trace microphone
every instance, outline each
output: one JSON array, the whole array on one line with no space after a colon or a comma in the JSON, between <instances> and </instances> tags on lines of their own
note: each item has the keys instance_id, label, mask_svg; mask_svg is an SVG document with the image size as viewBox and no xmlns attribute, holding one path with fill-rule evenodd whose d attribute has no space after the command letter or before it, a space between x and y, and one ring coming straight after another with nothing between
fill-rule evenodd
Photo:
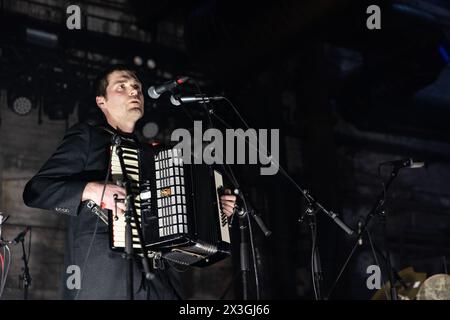
<instances>
[{"instance_id":1,"label":"microphone","mask_svg":"<svg viewBox=\"0 0 450 320\"><path fill-rule=\"evenodd\" d=\"M172 80L164 83L158 86L151 86L148 90L147 92L150 97L154 99L158 99L162 93L169 91L171 91L177 87L178 86L188 81L189 77L180 77L175 80Z\"/></svg>"},{"instance_id":2,"label":"microphone","mask_svg":"<svg viewBox=\"0 0 450 320\"><path fill-rule=\"evenodd\" d=\"M420 168L425 166L425 162L421 161L415 161L411 158L407 159L405 159L393 161L384 162L379 165L385 165L389 164L399 169L402 168Z\"/></svg>"},{"instance_id":3,"label":"microphone","mask_svg":"<svg viewBox=\"0 0 450 320\"><path fill-rule=\"evenodd\" d=\"M23 241L24 238L27 233L31 228L32 227L27 226L23 231L18 234L14 240L12 240L12 243L15 244L20 243L18 242Z\"/></svg>"},{"instance_id":4,"label":"microphone","mask_svg":"<svg viewBox=\"0 0 450 320\"><path fill-rule=\"evenodd\" d=\"M211 101L215 101L224 99L224 97L222 96L210 96L202 95L188 96L172 95L170 98L171 103L176 106L186 103L198 102L199 103L208 103Z\"/></svg>"}]
</instances>

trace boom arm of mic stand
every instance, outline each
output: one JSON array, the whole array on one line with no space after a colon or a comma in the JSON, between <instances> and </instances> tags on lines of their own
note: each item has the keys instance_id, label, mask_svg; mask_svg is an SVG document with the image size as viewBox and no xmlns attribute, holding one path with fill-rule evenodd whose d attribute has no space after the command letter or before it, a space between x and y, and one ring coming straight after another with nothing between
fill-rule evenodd
<instances>
[{"instance_id":1,"label":"boom arm of mic stand","mask_svg":"<svg viewBox=\"0 0 450 320\"><path fill-rule=\"evenodd\" d=\"M242 277L243 295L244 299L247 299L247 275L246 262L243 263L243 261L247 261L245 257L241 255L246 255L247 249L243 247L246 246L245 242L245 238L243 224L244 223L243 218L245 215L240 217L239 221L241 233L241 251L240 249L241 257L241 271ZM224 172L228 177L236 189L239 191L240 186L230 166L228 166L229 171L228 173L224 164L223 166ZM259 300L260 293L259 292L259 281L258 272L256 264L256 259L252 259L253 261L254 274L256 289L256 299ZM206 103L202 105L205 109L208 121L208 124L210 128L214 127L212 122L211 115L215 115L217 119L221 119L214 113L213 107L209 110L207 106L210 103ZM251 242L253 256L255 256L255 252L253 246L253 241L250 236L250 244ZM246 210L247 210L247 202L244 196L241 194ZM225 125L229 128L231 126ZM260 222L263 221L259 218ZM259 227L261 225L258 223ZM251 225L249 223L249 228Z\"/></svg>"},{"instance_id":2,"label":"boom arm of mic stand","mask_svg":"<svg viewBox=\"0 0 450 320\"><path fill-rule=\"evenodd\" d=\"M326 214L342 229L349 235L351 235L355 232L350 228L338 217L336 213L326 210L321 204L316 201L304 190L298 186L298 185L289 175L279 163L277 163L280 171L284 177L294 185L310 203L312 202L322 211ZM211 123L210 114L214 116L222 122L226 127L231 128L225 121L215 114L213 109L209 111L205 105L205 109L207 112L209 120ZM229 100L225 98L226 101L231 105L233 109L241 119L244 123L247 129L249 129L248 125L242 118L237 110L234 106ZM254 146L245 139L246 143L248 144L257 150L255 146ZM303 221L303 216L299 219ZM258 221L256 217L255 220Z\"/></svg>"},{"instance_id":3,"label":"boom arm of mic stand","mask_svg":"<svg viewBox=\"0 0 450 320\"><path fill-rule=\"evenodd\" d=\"M354 232L351 228L346 225L338 216L337 214L332 211L329 211L324 208L320 203L315 204L320 208L322 212L323 212L327 215L342 229L349 235L352 235Z\"/></svg>"},{"instance_id":4,"label":"boom arm of mic stand","mask_svg":"<svg viewBox=\"0 0 450 320\"><path fill-rule=\"evenodd\" d=\"M245 216L245 214L249 214L257 223L259 227L263 233L266 237L270 236L272 233L266 226L262 219L259 215L255 213L254 209L250 207L251 206L247 203L245 209L241 208L239 209L237 214L240 216Z\"/></svg>"},{"instance_id":5,"label":"boom arm of mic stand","mask_svg":"<svg viewBox=\"0 0 450 320\"><path fill-rule=\"evenodd\" d=\"M267 228L260 216L256 214L252 209L250 212L251 215L257 223L263 233L266 237L270 236L272 232Z\"/></svg>"},{"instance_id":6,"label":"boom arm of mic stand","mask_svg":"<svg viewBox=\"0 0 450 320\"><path fill-rule=\"evenodd\" d=\"M298 185L289 175L283 168L282 166L278 164L281 173L297 188L308 201L310 203L312 202L316 206L322 211L330 217L335 223L349 235L351 235L355 232L350 228L338 217L336 213L326 210L321 204L316 201L304 190L298 186ZM226 124L227 123L213 112L209 112L214 116L227 126L226 127L230 128L230 126ZM256 215L255 219L261 227L258 221L261 218ZM302 217L300 220L304 219ZM247 140L245 140L248 144Z\"/></svg>"},{"instance_id":7,"label":"boom arm of mic stand","mask_svg":"<svg viewBox=\"0 0 450 320\"><path fill-rule=\"evenodd\" d=\"M300 189L302 193L302 194L308 202L310 207L313 208L317 208L328 216L343 230L349 235L351 235L355 232L349 227L339 218L337 214L332 211L330 211L325 208L311 196L307 190L304 190ZM300 222L303 220L304 216L303 214L301 218L300 217ZM281 171L284 172L284 170Z\"/></svg>"}]
</instances>

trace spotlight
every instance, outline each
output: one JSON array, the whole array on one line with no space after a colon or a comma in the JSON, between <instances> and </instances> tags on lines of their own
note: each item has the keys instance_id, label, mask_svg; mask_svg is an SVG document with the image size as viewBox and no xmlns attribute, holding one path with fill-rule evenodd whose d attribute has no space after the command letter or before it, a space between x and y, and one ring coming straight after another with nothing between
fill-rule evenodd
<instances>
[{"instance_id":1,"label":"spotlight","mask_svg":"<svg viewBox=\"0 0 450 320\"><path fill-rule=\"evenodd\" d=\"M140 66L143 64L143 61L141 57L139 56L135 56L133 60L135 65Z\"/></svg>"},{"instance_id":2,"label":"spotlight","mask_svg":"<svg viewBox=\"0 0 450 320\"><path fill-rule=\"evenodd\" d=\"M7 100L8 106L12 111L18 115L24 116L30 113L35 106L34 92L33 87L33 80L32 76L28 75L23 75L18 77L18 81L12 84L8 89Z\"/></svg>"},{"instance_id":3,"label":"spotlight","mask_svg":"<svg viewBox=\"0 0 450 320\"><path fill-rule=\"evenodd\" d=\"M154 69L156 68L156 64L154 60L152 59L148 59L147 62L147 67L150 69Z\"/></svg>"},{"instance_id":4,"label":"spotlight","mask_svg":"<svg viewBox=\"0 0 450 320\"><path fill-rule=\"evenodd\" d=\"M148 139L154 138L158 133L159 131L159 125L153 122L149 122L145 124L142 129L142 134Z\"/></svg>"},{"instance_id":5,"label":"spotlight","mask_svg":"<svg viewBox=\"0 0 450 320\"><path fill-rule=\"evenodd\" d=\"M33 105L29 97L23 96L19 96L13 100L11 107L12 109L16 114L24 116L28 114L32 111L32 105Z\"/></svg>"},{"instance_id":6,"label":"spotlight","mask_svg":"<svg viewBox=\"0 0 450 320\"><path fill-rule=\"evenodd\" d=\"M10 89L8 92L8 106L15 114L23 116L28 115L32 110L35 106L35 102L34 98L30 94L30 90L26 90L20 87L19 90L15 89Z\"/></svg>"}]
</instances>

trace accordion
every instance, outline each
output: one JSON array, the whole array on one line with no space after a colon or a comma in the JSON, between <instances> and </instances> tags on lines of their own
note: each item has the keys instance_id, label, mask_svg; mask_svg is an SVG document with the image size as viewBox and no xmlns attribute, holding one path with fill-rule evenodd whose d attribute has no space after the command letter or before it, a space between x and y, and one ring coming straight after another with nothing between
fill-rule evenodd
<instances>
[{"instance_id":1,"label":"accordion","mask_svg":"<svg viewBox=\"0 0 450 320\"><path fill-rule=\"evenodd\" d=\"M219 199L223 185L222 174L206 164L187 164L183 162L181 149L156 147L139 144L130 139L121 139L120 145L124 162L126 173L131 185L139 225L142 229L144 246L151 252L160 254L162 258L172 262L185 265L206 266L230 256L230 235L227 217L221 211ZM125 247L125 219L123 215L115 218L110 211L108 219L111 249L115 251L123 251ZM110 168L113 182L120 184L120 180L123 178L119 158L116 151L117 147L113 144L112 149ZM131 222L133 237L133 248L135 252L142 253L135 222L133 218Z\"/></svg>"}]
</instances>

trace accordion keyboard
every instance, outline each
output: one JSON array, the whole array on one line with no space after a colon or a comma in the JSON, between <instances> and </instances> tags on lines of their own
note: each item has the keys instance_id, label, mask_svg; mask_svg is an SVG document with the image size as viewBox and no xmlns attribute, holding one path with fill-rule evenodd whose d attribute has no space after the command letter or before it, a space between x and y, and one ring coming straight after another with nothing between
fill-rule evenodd
<instances>
[{"instance_id":1,"label":"accordion keyboard","mask_svg":"<svg viewBox=\"0 0 450 320\"><path fill-rule=\"evenodd\" d=\"M128 178L131 184L131 187L135 195L135 201L134 203L140 224L141 218L141 204L139 171L139 162L137 149L122 147L124 163L125 165ZM125 226L126 224L124 215L116 215L112 222L112 235L113 247L125 248ZM116 152L117 148L113 145L112 149L111 170L112 179L114 183L120 185L122 180L122 171L119 159ZM133 248L137 249L141 248L134 219L132 219L131 226L132 226L133 244Z\"/></svg>"}]
</instances>

